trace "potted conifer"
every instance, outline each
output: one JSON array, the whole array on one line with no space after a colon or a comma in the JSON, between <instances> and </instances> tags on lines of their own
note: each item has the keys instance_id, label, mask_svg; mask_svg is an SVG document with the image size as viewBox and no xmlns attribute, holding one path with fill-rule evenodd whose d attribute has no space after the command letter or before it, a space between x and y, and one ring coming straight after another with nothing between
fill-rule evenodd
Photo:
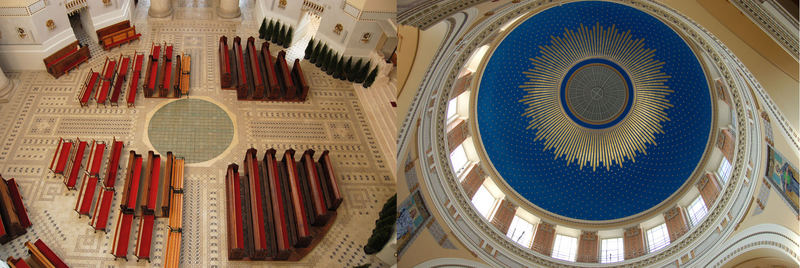
<instances>
[{"instance_id":1,"label":"potted conifer","mask_svg":"<svg viewBox=\"0 0 800 268\"><path fill-rule=\"evenodd\" d=\"M310 59L312 52L313 54L314 41L312 37L305 48L304 59L308 60L309 59Z\"/></svg>"}]
</instances>

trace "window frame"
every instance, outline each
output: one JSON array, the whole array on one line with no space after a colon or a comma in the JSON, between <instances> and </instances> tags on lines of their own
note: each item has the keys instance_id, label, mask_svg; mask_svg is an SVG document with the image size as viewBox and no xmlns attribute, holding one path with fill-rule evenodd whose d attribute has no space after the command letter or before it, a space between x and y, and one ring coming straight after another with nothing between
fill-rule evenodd
<instances>
[{"instance_id":1,"label":"window frame","mask_svg":"<svg viewBox=\"0 0 800 268\"><path fill-rule=\"evenodd\" d=\"M501 199L492 194L486 186L482 184L478 189L471 199L471 202L477 212L484 217L487 221L491 221L495 213L497 207ZM492 198L493 201L489 203L489 205L485 208L487 209L486 214L480 209L484 206L480 206L476 203L476 198L480 198L483 199L483 195L487 195ZM477 201L483 204L482 201ZM485 192L485 194L482 193Z\"/></svg>"},{"instance_id":2,"label":"window frame","mask_svg":"<svg viewBox=\"0 0 800 268\"><path fill-rule=\"evenodd\" d=\"M647 243L648 253L651 253L662 249L668 246L670 243L669 233L665 222L661 224L647 230L645 234Z\"/></svg>"},{"instance_id":3,"label":"window frame","mask_svg":"<svg viewBox=\"0 0 800 268\"><path fill-rule=\"evenodd\" d=\"M705 204L705 202L702 198L702 196L698 196L686 209L689 220L691 226L696 226L706 217L708 213L708 209ZM695 207L700 207L701 209L694 210ZM702 216L697 214L702 211Z\"/></svg>"},{"instance_id":4,"label":"window frame","mask_svg":"<svg viewBox=\"0 0 800 268\"><path fill-rule=\"evenodd\" d=\"M722 184L727 184L727 182L732 173L732 166L730 162L724 157L723 157L721 162L719 166L716 171L716 175L718 176L721 181Z\"/></svg>"},{"instance_id":5,"label":"window frame","mask_svg":"<svg viewBox=\"0 0 800 268\"><path fill-rule=\"evenodd\" d=\"M600 258L600 263L612 263L617 262L624 261L624 241L622 237L611 238L601 239ZM612 251L607 249L606 242L608 241L614 241L608 243L609 245L614 242L614 246L617 247L614 254L610 255L604 254L609 251Z\"/></svg>"},{"instance_id":6,"label":"window frame","mask_svg":"<svg viewBox=\"0 0 800 268\"><path fill-rule=\"evenodd\" d=\"M463 143L461 143L449 154L449 158L451 165L451 167L456 175L459 179L459 181L463 181L464 177L463 175L466 170L470 165L471 162L468 157ZM460 167L456 167L456 161L454 160L454 156L456 153L463 154L463 163Z\"/></svg>"},{"instance_id":7,"label":"window frame","mask_svg":"<svg viewBox=\"0 0 800 268\"><path fill-rule=\"evenodd\" d=\"M550 255L554 258L567 261L575 262L577 257L577 252L578 242L577 238L565 235L560 234L556 234L553 245L553 249ZM562 252L565 248L568 252Z\"/></svg>"},{"instance_id":8,"label":"window frame","mask_svg":"<svg viewBox=\"0 0 800 268\"><path fill-rule=\"evenodd\" d=\"M535 224L528 221L522 218L517 215L514 215L507 231L506 234L507 237L516 243L526 248L531 248L533 240L535 229ZM516 235L516 229L522 229L522 232L525 232L524 228L526 228L529 226L528 234L524 233L520 234L516 239L512 236Z\"/></svg>"}]
</instances>

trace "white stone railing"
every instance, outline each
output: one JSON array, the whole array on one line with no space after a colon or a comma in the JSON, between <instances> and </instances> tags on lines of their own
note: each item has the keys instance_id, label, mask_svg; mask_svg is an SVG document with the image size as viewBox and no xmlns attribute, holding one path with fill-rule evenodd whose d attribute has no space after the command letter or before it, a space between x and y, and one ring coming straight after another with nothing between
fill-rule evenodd
<instances>
[{"instance_id":1,"label":"white stone railing","mask_svg":"<svg viewBox=\"0 0 800 268\"><path fill-rule=\"evenodd\" d=\"M64 5L67 10L67 14L70 15L79 11L82 9L87 7L87 0L69 0L64 3Z\"/></svg>"},{"instance_id":2,"label":"white stone railing","mask_svg":"<svg viewBox=\"0 0 800 268\"><path fill-rule=\"evenodd\" d=\"M24 16L30 16L44 9L45 5L44 0L39 0L27 6L15 7L0 7L0 17Z\"/></svg>"},{"instance_id":3,"label":"white stone railing","mask_svg":"<svg viewBox=\"0 0 800 268\"><path fill-rule=\"evenodd\" d=\"M307 10L312 12L315 13L320 14L324 12L324 8L323 6L308 0L304 0L302 8L303 10Z\"/></svg>"}]
</instances>

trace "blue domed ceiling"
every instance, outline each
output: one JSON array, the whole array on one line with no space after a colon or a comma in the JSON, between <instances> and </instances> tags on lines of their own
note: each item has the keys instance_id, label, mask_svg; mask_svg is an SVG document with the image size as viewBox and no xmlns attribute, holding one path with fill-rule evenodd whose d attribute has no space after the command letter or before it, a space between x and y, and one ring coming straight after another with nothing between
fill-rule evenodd
<instances>
[{"instance_id":1,"label":"blue domed ceiling","mask_svg":"<svg viewBox=\"0 0 800 268\"><path fill-rule=\"evenodd\" d=\"M551 213L574 219L594 221L621 219L646 211L670 197L688 180L702 158L708 144L713 113L708 83L697 57L679 35L661 21L635 8L610 2L584 1L555 6L530 17L515 27L495 48L483 70L477 95L476 116L481 141L491 163L508 185L533 204Z\"/></svg>"}]
</instances>

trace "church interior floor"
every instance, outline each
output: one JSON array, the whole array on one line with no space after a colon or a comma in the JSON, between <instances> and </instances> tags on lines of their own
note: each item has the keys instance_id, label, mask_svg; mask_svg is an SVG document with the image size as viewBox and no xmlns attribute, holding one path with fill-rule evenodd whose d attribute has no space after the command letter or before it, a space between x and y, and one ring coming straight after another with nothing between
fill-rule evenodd
<instances>
[{"instance_id":1,"label":"church interior floor","mask_svg":"<svg viewBox=\"0 0 800 268\"><path fill-rule=\"evenodd\" d=\"M185 172L185 191L181 267L350 267L375 261L362 250L383 204L395 191L395 181L390 162L394 165L394 156L383 153L353 84L331 78L309 63L303 61L303 68L310 83L309 99L303 103L236 101L235 92L220 90L217 56L217 45L220 36L257 36L258 22L254 17L252 1L243 1L242 17L234 20L219 20L207 1L177 1L171 20L147 18L147 0L142 0L134 11L132 21L142 36L140 40L109 51L92 52L92 58L76 70L56 80L44 71L7 73L16 85L9 102L0 104L0 171L5 179L16 178L33 225L27 233L0 248L0 258L28 256L23 242L41 237L70 267L161 267L166 239L166 218L158 219L155 227L150 262L137 262L134 253L139 220L133 223L127 260L116 259L110 254L114 230L122 195L118 190L112 204L107 233L94 232L87 217L79 217L73 209L78 194L76 190L68 191L62 182L48 168L59 138L110 141L114 138L125 142L116 189L122 189L129 149L143 155L154 149L148 135L149 122L156 110L175 99L145 98L139 91L135 108L127 108L123 99L118 107L97 105L92 101L88 107L80 107L77 100L81 85L89 70L100 71L106 58L118 58L120 54L131 55L135 52L149 53L151 43L173 43L178 56L183 52L192 56L190 91L188 99L202 99L216 104L233 120L233 140L224 152L210 160L187 165ZM329 149L345 202L337 211L338 216L332 228L315 249L299 262L247 262L227 260L227 243L224 181L227 164L234 163L241 165L245 151L251 147L258 149L261 155L268 148L275 148L279 155L287 148L297 149L296 159L309 147L318 152ZM196 144L200 151L204 144ZM167 152L157 151L163 157Z\"/></svg>"}]
</instances>

